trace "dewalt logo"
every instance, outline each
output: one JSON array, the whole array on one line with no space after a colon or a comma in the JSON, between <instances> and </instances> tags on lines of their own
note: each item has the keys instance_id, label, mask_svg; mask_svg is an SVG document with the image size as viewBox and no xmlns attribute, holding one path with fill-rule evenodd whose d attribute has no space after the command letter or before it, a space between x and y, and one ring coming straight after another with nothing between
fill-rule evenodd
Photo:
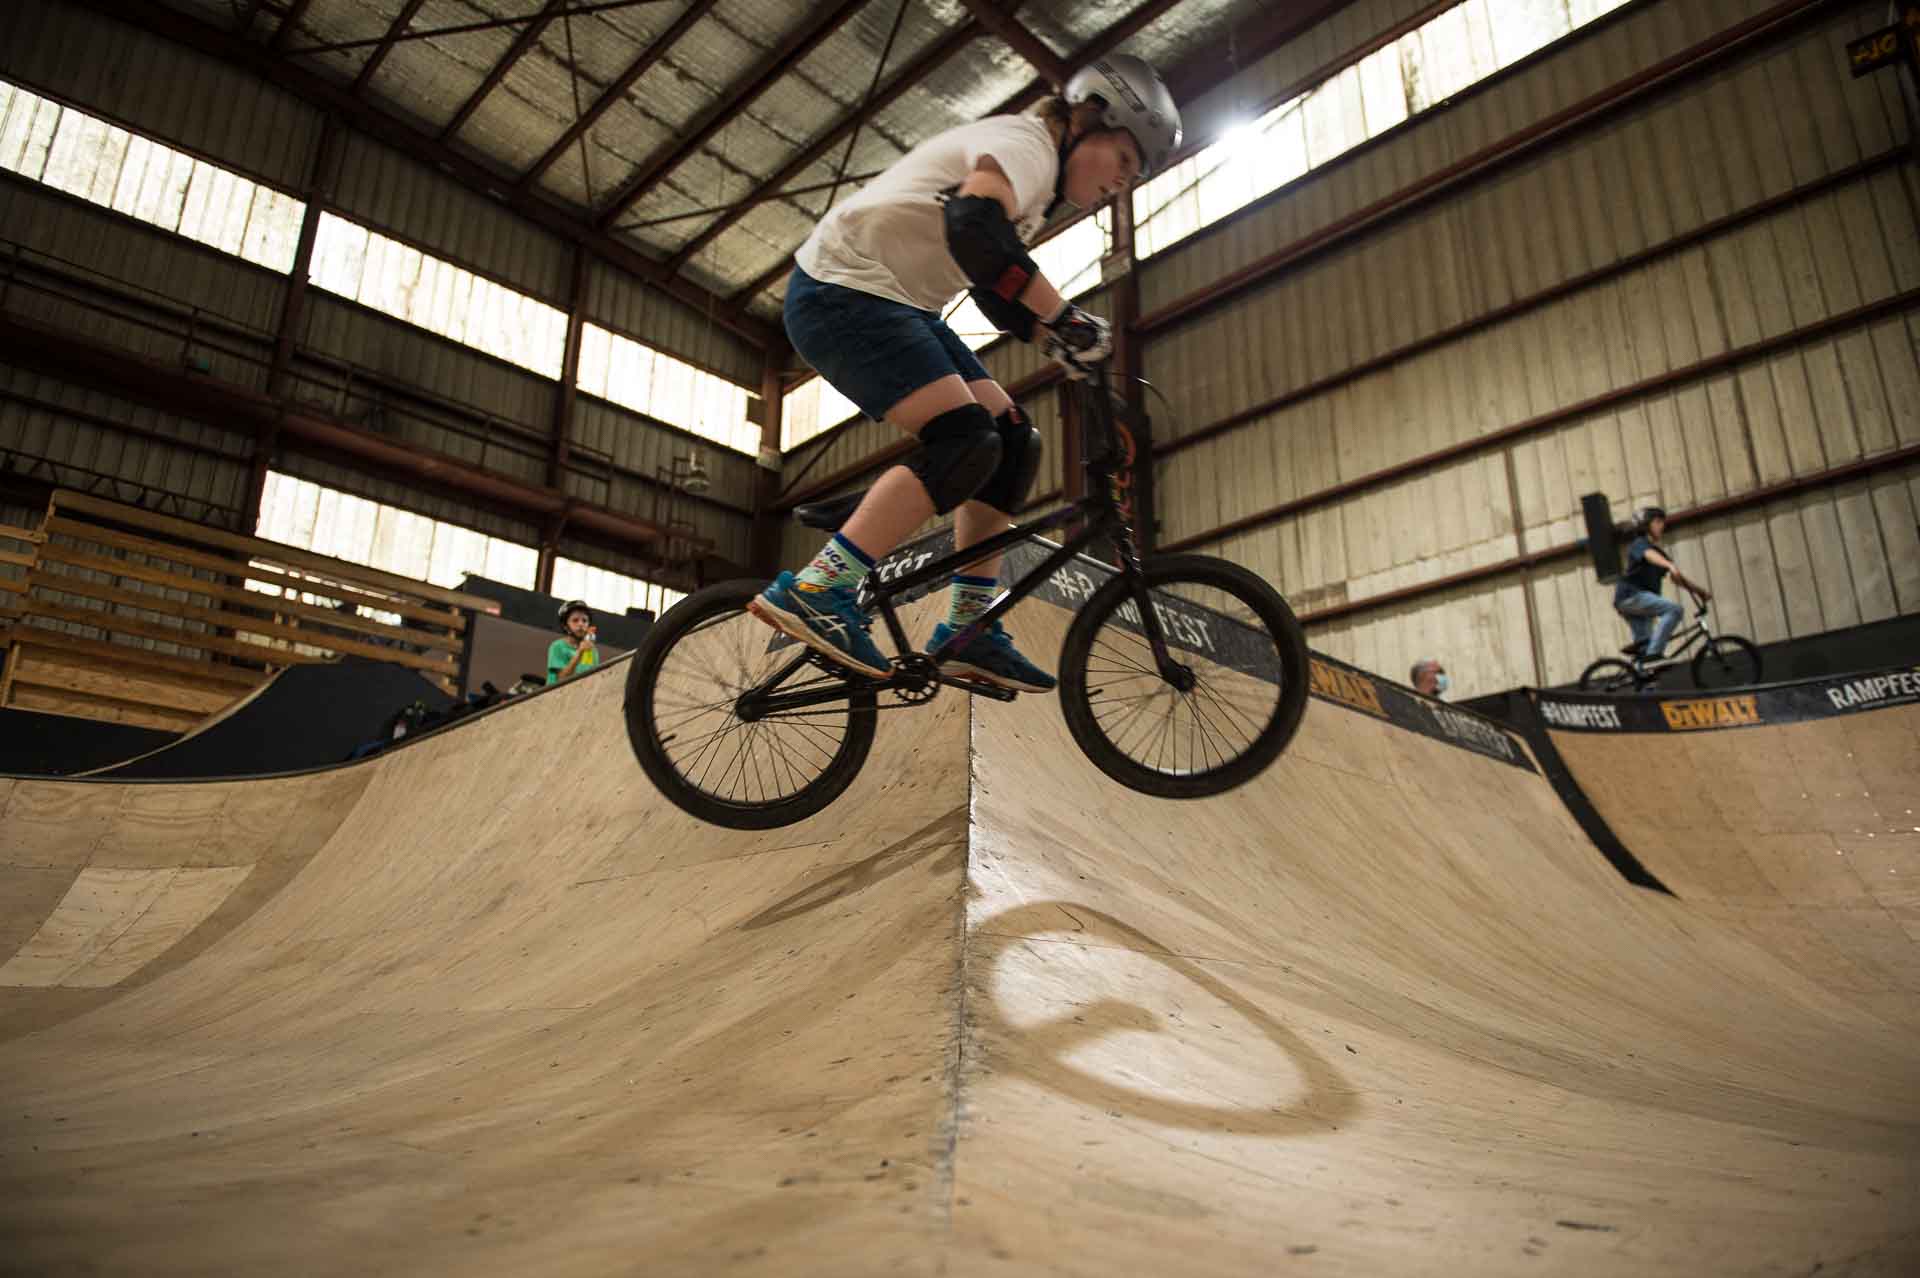
<instances>
[{"instance_id":1,"label":"dewalt logo","mask_svg":"<svg viewBox=\"0 0 1920 1278\"><path fill-rule=\"evenodd\" d=\"M1389 718L1372 681L1361 675L1337 669L1313 658L1310 662L1310 687L1312 692L1328 699L1383 719Z\"/></svg>"},{"instance_id":2,"label":"dewalt logo","mask_svg":"<svg viewBox=\"0 0 1920 1278\"><path fill-rule=\"evenodd\" d=\"M1660 707L1669 728L1676 731L1755 725L1763 721L1754 695L1665 702Z\"/></svg>"}]
</instances>

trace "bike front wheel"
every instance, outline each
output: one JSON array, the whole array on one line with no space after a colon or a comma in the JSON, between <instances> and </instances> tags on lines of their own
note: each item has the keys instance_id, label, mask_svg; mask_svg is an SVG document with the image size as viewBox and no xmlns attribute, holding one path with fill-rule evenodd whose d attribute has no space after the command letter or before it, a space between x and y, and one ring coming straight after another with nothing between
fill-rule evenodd
<instances>
[{"instance_id":1,"label":"bike front wheel","mask_svg":"<svg viewBox=\"0 0 1920 1278\"><path fill-rule=\"evenodd\" d=\"M1636 691L1639 685L1639 679L1633 667L1627 662L1613 658L1604 658L1594 662L1581 674L1578 686L1583 691L1609 694Z\"/></svg>"},{"instance_id":2,"label":"bike front wheel","mask_svg":"<svg viewBox=\"0 0 1920 1278\"><path fill-rule=\"evenodd\" d=\"M820 660L745 610L764 583L742 580L714 585L679 602L651 627L633 656L625 694L625 715L630 743L643 770L668 800L703 821L733 829L767 829L792 824L819 811L847 789L868 757L876 729L876 692ZM764 713L755 714L743 698L757 689L775 699ZM783 710L777 703L782 695L801 702Z\"/></svg>"},{"instance_id":3,"label":"bike front wheel","mask_svg":"<svg viewBox=\"0 0 1920 1278\"><path fill-rule=\"evenodd\" d=\"M1148 560L1137 580L1118 574L1094 593L1068 629L1062 652L1059 694L1068 728L1083 752L1104 774L1132 789L1157 797L1194 798L1220 794L1257 776L1279 756L1298 730L1307 702L1309 667L1303 631L1283 598L1260 577L1230 562L1207 556L1181 555ZM1164 667L1153 652L1150 630L1162 634L1168 659Z\"/></svg>"},{"instance_id":4,"label":"bike front wheel","mask_svg":"<svg viewBox=\"0 0 1920 1278\"><path fill-rule=\"evenodd\" d=\"M1750 686L1759 683L1761 675L1761 656L1755 644L1740 636L1722 635L1709 640L1700 653L1693 658L1691 671L1694 687L1701 689L1721 689Z\"/></svg>"}]
</instances>

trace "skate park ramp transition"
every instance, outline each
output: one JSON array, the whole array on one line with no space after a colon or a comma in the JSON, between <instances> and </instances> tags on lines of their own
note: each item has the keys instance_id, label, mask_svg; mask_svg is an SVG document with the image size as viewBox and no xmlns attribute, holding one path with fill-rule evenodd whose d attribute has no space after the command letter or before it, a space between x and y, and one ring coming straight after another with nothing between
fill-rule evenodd
<instances>
[{"instance_id":1,"label":"skate park ramp transition","mask_svg":"<svg viewBox=\"0 0 1920 1278\"><path fill-rule=\"evenodd\" d=\"M1920 1018L1920 668L1910 666L1725 692L1613 698L1556 692L1530 694L1541 724L1573 779L1621 844L1697 913L1753 940L1836 994L1891 1015Z\"/></svg>"},{"instance_id":2,"label":"skate park ramp transition","mask_svg":"<svg viewBox=\"0 0 1920 1278\"><path fill-rule=\"evenodd\" d=\"M841 800L799 826L747 834L699 825L653 793L624 742L621 663L367 762L280 778L189 783L0 779L0 1268L14 1272L905 1275L1913 1274L1920 1271L1920 1037L1877 999L1691 898L1632 887L1596 852L1515 736L1334 662L1315 661L1315 699L1289 753L1259 781L1216 799L1174 804L1122 791L1084 761L1048 698L974 704L951 691L913 712L885 713L869 765ZM1059 577L1010 627L1029 652L1056 652L1079 587Z\"/></svg>"},{"instance_id":3,"label":"skate park ramp transition","mask_svg":"<svg viewBox=\"0 0 1920 1278\"><path fill-rule=\"evenodd\" d=\"M334 661L289 667L181 737L157 749L86 774L120 780L200 779L271 775L327 766L346 760L356 748L379 739L392 714L418 700L430 710L442 710L453 704L452 697L417 671L391 663L346 656Z\"/></svg>"}]
</instances>

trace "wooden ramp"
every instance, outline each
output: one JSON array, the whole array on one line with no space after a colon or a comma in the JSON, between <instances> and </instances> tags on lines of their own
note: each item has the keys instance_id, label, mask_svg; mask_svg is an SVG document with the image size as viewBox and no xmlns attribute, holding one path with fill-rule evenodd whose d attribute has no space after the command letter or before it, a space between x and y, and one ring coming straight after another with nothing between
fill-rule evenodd
<instances>
[{"instance_id":1,"label":"wooden ramp","mask_svg":"<svg viewBox=\"0 0 1920 1278\"><path fill-rule=\"evenodd\" d=\"M972 706L949 692L925 710L886 715L868 771L832 810L804 824L755 836L700 827L657 800L630 759L619 718L623 665L365 764L307 776L227 784L0 783L0 1235L21 1272L912 1275L1912 1274L1920 1260L1920 1038L1687 902L1627 886L1587 843L1523 755L1461 746L1486 729L1438 716L1425 735L1388 722L1379 687L1329 665L1317 699L1292 754L1256 786L1201 804L1168 804L1121 792L1083 762L1047 699ZM1014 616L1023 647L1054 651L1066 614L1035 601Z\"/></svg>"},{"instance_id":2,"label":"wooden ramp","mask_svg":"<svg viewBox=\"0 0 1920 1278\"><path fill-rule=\"evenodd\" d=\"M1831 678L1723 696L1692 694L1632 700L1616 709L1617 728L1579 713L1594 701L1538 694L1574 708L1548 735L1593 807L1641 862L1696 911L1750 937L1820 984L1831 997L1920 1021L1920 702L1920 672Z\"/></svg>"}]
</instances>

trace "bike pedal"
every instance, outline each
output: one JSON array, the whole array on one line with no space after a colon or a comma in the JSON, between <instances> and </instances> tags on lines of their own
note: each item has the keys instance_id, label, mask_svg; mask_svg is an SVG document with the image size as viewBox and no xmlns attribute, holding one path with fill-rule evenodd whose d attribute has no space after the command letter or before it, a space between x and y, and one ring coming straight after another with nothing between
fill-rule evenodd
<instances>
[{"instance_id":1,"label":"bike pedal","mask_svg":"<svg viewBox=\"0 0 1920 1278\"><path fill-rule=\"evenodd\" d=\"M958 673L950 675L944 674L937 676L939 682L955 687L974 695L984 695L993 699L1010 702L1017 699L1019 692L1009 689L1003 688L982 677Z\"/></svg>"}]
</instances>

